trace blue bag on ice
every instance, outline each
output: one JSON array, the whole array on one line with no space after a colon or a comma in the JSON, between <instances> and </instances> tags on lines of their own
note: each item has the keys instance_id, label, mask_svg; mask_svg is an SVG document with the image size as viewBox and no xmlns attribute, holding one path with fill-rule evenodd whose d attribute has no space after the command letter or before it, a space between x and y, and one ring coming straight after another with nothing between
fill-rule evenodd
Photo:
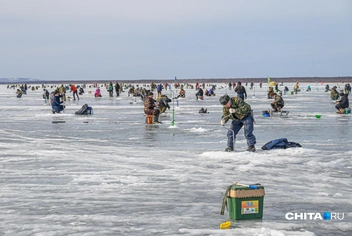
<instances>
[{"instance_id":1,"label":"blue bag on ice","mask_svg":"<svg viewBox=\"0 0 352 236\"><path fill-rule=\"evenodd\" d=\"M277 139L270 141L263 146L262 148L263 150L278 149L284 149L292 147L302 147L299 143L291 142L287 142L289 141L285 138L280 138L278 139Z\"/></svg>"}]
</instances>

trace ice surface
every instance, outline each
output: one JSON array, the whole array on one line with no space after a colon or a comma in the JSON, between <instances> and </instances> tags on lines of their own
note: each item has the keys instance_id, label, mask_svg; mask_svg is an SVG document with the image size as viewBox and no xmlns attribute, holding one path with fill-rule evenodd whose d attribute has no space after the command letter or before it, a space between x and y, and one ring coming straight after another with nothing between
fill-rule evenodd
<instances>
[{"instance_id":1,"label":"ice surface","mask_svg":"<svg viewBox=\"0 0 352 236\"><path fill-rule=\"evenodd\" d=\"M254 132L257 138L256 153L245 152L247 146L242 129L237 137L235 148L237 152L225 153L228 124L220 126L222 108L218 101L220 95L226 94L235 95L234 90L228 90L224 84L217 84L216 97L207 97L202 101L195 101L195 90L186 89L186 98L174 103L160 119L164 124L146 126L142 101L128 96L126 91L118 98L109 98L106 91L102 88L102 99L86 93L79 101L69 101L64 114L52 114L50 106L43 104L42 90L30 91L19 99L15 97L15 91L0 84L0 162L1 185L0 198L0 235L197 235L352 235L352 214L351 193L352 175L351 114L342 115L336 114L335 104L324 90L325 84L316 83L302 84L301 92L296 95L284 95L285 103L284 110L289 111L288 118L280 118L278 113L271 117L262 117L262 111L270 108L271 100L266 98L267 84L260 88L257 83L254 90L247 88L248 102L253 108L256 121ZM224 215L219 215L225 189L235 181L248 184L259 183L265 186L264 211L263 220L233 221L230 230L219 230L219 224L229 219L227 210ZM326 211L346 213L343 221L285 220L285 214L289 212L308 212L321 213ZM301 144L303 148L264 151L260 149L267 141L282 137ZM93 108L93 116L77 116L73 113L86 103ZM200 107L208 108L209 114L198 114ZM172 127L171 112L175 108L175 125ZM309 84L312 88L311 93L304 90ZM173 98L170 89L163 92ZM294 84L283 84L292 90ZM316 114L323 115L320 119L315 118ZM52 121L65 121L65 123L52 123ZM336 84L342 89L344 84Z\"/></svg>"}]
</instances>

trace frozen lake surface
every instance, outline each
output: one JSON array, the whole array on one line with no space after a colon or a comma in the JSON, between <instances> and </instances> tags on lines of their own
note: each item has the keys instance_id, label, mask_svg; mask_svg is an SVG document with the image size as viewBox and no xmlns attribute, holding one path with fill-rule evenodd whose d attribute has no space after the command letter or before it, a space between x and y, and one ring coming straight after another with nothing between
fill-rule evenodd
<instances>
[{"instance_id":1,"label":"frozen lake surface","mask_svg":"<svg viewBox=\"0 0 352 236\"><path fill-rule=\"evenodd\" d=\"M301 86L302 91L296 95L284 95L285 105L284 110L289 111L288 118L280 118L279 113L271 117L262 117L262 111L269 109L271 100L266 98L267 84L260 88L257 83L254 90L247 89L249 103L252 107L256 121L254 131L257 141L255 153L245 152L247 146L242 129L238 134L234 153L225 153L228 123L223 128L220 124L222 108L218 101L219 97L227 92L231 96L235 96L234 90L225 89L225 84L217 84L216 97L207 97L202 101L195 101L195 90L186 89L186 97L175 104L175 125L171 126L172 103L160 125L146 125L143 110L143 102L124 93L118 98L109 98L105 89L102 89L103 98L96 98L91 94L84 94L79 101L68 103L64 114L51 114L51 106L43 106L42 89L30 91L19 99L15 97L15 91L0 84L0 146L1 150L0 159L1 187L0 196L0 235L235 235L352 235L352 162L352 114L336 114L335 104L324 90L325 84L303 84ZM219 224L229 219L228 212L220 216L222 201L227 186L235 181L246 184L261 183L265 188L263 220L233 221L230 229L220 231ZM316 213L331 212L344 213L344 220L287 220L285 216L287 212L300 213ZM302 144L302 148L262 151L261 146L278 137ZM73 114L86 103L93 108L93 116L78 116ZM198 114L200 107L208 108L209 114ZM284 84L292 91L294 84ZM165 90L164 94L172 97L170 90ZM308 85L312 87L312 92L305 92ZM336 85L342 89L344 84L329 84ZM316 114L322 115L321 119L315 118ZM52 123L59 120L66 123Z\"/></svg>"}]
</instances>

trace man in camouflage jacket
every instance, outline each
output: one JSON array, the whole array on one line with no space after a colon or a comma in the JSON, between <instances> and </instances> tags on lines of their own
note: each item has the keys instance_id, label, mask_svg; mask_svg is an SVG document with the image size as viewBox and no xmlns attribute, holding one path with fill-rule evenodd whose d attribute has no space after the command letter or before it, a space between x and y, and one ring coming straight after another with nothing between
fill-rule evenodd
<instances>
[{"instance_id":1,"label":"man in camouflage jacket","mask_svg":"<svg viewBox=\"0 0 352 236\"><path fill-rule=\"evenodd\" d=\"M271 106L273 110L273 112L278 112L282 110L280 109L284 107L284 102L283 98L279 95L275 93L274 94L274 100L271 104Z\"/></svg>"},{"instance_id":2,"label":"man in camouflage jacket","mask_svg":"<svg viewBox=\"0 0 352 236\"><path fill-rule=\"evenodd\" d=\"M160 113L160 110L155 108L156 106L156 102L153 97L153 93L151 92L149 92L147 97L144 102L144 113L147 115L151 115L155 116L155 122L158 122L158 117Z\"/></svg>"},{"instance_id":3,"label":"man in camouflage jacket","mask_svg":"<svg viewBox=\"0 0 352 236\"><path fill-rule=\"evenodd\" d=\"M230 129L227 133L227 147L225 151L229 152L234 150L234 144L233 142L236 138L236 136L242 127L244 125L244 134L247 141L248 146L247 151L255 152L256 137L253 135L254 125L253 126L254 120L251 114L251 108L249 104L245 103L242 99L238 97L233 97L231 98L227 95L223 95L225 96L220 97L219 101L223 106L223 112L221 120L222 127L229 119L233 120L231 124Z\"/></svg>"}]
</instances>

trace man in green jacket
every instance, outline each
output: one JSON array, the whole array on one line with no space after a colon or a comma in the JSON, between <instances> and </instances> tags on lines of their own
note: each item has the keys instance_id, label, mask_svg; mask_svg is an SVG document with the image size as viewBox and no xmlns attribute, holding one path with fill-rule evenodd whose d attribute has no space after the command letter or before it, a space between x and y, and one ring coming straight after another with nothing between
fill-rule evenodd
<instances>
[{"instance_id":1,"label":"man in green jacket","mask_svg":"<svg viewBox=\"0 0 352 236\"><path fill-rule=\"evenodd\" d=\"M233 140L235 140L238 133L244 125L244 133L247 140L247 144L248 146L247 151L255 152L256 137L253 135L254 125L253 126L254 120L251 114L251 108L249 104L245 103L242 99L238 97L233 97L231 98L227 95L223 95L225 96L220 97L219 101L223 106L223 112L221 120L221 124L223 127L229 119L233 120L231 124L230 129L227 133L227 148L224 150L227 152L234 151L234 145Z\"/></svg>"}]
</instances>

